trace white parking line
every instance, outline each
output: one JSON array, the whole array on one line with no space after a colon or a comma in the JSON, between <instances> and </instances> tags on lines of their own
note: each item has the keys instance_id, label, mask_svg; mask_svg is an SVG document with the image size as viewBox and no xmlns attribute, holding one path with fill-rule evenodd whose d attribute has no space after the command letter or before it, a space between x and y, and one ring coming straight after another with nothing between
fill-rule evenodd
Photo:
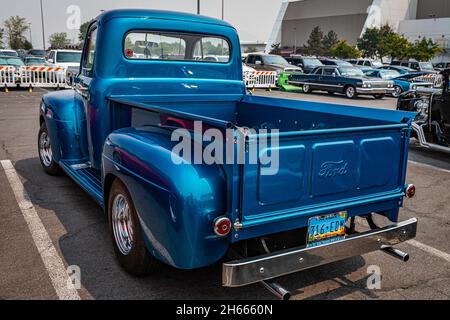
<instances>
[{"instance_id":1,"label":"white parking line","mask_svg":"<svg viewBox=\"0 0 450 320\"><path fill-rule=\"evenodd\" d=\"M438 257L449 262L450 262L450 254L444 252L427 245L424 244L415 240L409 240L407 243L428 253Z\"/></svg>"},{"instance_id":2,"label":"white parking line","mask_svg":"<svg viewBox=\"0 0 450 320\"><path fill-rule=\"evenodd\" d=\"M68 287L70 280L65 266L62 260L52 242L27 193L13 165L10 160L2 160L1 163L20 209L27 224L33 239L36 246L58 296L62 300L82 300L76 290Z\"/></svg>"},{"instance_id":3,"label":"white parking line","mask_svg":"<svg viewBox=\"0 0 450 320\"><path fill-rule=\"evenodd\" d=\"M410 160L408 161L411 165L412 164L428 168L437 170L442 172L449 173L450 173L450 170L444 169L431 165L418 162Z\"/></svg>"}]
</instances>

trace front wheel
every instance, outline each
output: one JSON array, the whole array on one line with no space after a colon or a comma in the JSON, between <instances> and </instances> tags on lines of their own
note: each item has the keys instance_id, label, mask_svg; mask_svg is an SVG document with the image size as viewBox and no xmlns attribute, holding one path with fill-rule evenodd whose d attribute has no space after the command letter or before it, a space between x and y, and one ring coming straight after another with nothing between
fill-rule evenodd
<instances>
[{"instance_id":1,"label":"front wheel","mask_svg":"<svg viewBox=\"0 0 450 320\"><path fill-rule=\"evenodd\" d=\"M357 95L356 88L352 86L347 86L345 89L345 94L347 98L352 99L356 97Z\"/></svg>"},{"instance_id":2,"label":"front wheel","mask_svg":"<svg viewBox=\"0 0 450 320\"><path fill-rule=\"evenodd\" d=\"M309 84L304 84L303 87L303 92L307 94L312 92L311 88Z\"/></svg>"},{"instance_id":3,"label":"front wheel","mask_svg":"<svg viewBox=\"0 0 450 320\"><path fill-rule=\"evenodd\" d=\"M392 95L394 98L398 98L403 92L402 88L399 86L395 86Z\"/></svg>"},{"instance_id":4,"label":"front wheel","mask_svg":"<svg viewBox=\"0 0 450 320\"><path fill-rule=\"evenodd\" d=\"M108 217L114 250L121 266L129 273L136 276L144 276L156 272L162 264L152 256L147 250L144 240L143 231L133 202L125 185L119 180L115 180L111 188L108 201Z\"/></svg>"},{"instance_id":5,"label":"front wheel","mask_svg":"<svg viewBox=\"0 0 450 320\"><path fill-rule=\"evenodd\" d=\"M45 172L50 175L55 176L60 175L62 171L58 164L54 161L52 149L51 144L50 136L47 128L45 122L41 126L38 135L38 148L39 158L42 166Z\"/></svg>"}]
</instances>

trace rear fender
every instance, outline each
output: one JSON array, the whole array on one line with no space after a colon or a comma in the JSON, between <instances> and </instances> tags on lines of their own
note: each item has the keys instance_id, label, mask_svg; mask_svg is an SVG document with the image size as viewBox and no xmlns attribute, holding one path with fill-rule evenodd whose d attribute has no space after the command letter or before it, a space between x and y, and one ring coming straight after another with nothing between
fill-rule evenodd
<instances>
[{"instance_id":1,"label":"rear fender","mask_svg":"<svg viewBox=\"0 0 450 320\"><path fill-rule=\"evenodd\" d=\"M216 237L212 228L215 218L226 215L226 186L224 173L220 166L192 165L188 164L176 165L171 158L171 152L176 143L172 142L167 131L160 129L135 129L131 128L117 131L111 134L106 141L103 154L104 177L116 176L126 185L134 202L143 230L148 250L158 259L172 266L182 269L193 269L210 265L220 260L228 250L229 239Z\"/></svg>"},{"instance_id":2,"label":"rear fender","mask_svg":"<svg viewBox=\"0 0 450 320\"><path fill-rule=\"evenodd\" d=\"M65 90L47 94L43 97L40 109L40 119L44 119L51 138L53 155L55 161L65 160L77 163L87 161L88 157L86 121L83 104L75 99L75 92L72 90Z\"/></svg>"}]
</instances>

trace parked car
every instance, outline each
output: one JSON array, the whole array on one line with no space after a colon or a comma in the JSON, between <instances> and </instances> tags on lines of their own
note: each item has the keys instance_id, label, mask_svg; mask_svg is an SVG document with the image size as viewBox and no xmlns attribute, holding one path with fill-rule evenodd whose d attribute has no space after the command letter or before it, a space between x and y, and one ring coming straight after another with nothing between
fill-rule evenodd
<instances>
[{"instance_id":1,"label":"parked car","mask_svg":"<svg viewBox=\"0 0 450 320\"><path fill-rule=\"evenodd\" d=\"M437 63L433 65L435 69L435 70L439 71L443 71L445 69L449 69L450 67L450 62L440 62L438 63Z\"/></svg>"},{"instance_id":2,"label":"parked car","mask_svg":"<svg viewBox=\"0 0 450 320\"><path fill-rule=\"evenodd\" d=\"M42 66L46 65L46 61L45 58L41 57L31 56L27 56L22 59L26 66Z\"/></svg>"},{"instance_id":3,"label":"parked car","mask_svg":"<svg viewBox=\"0 0 450 320\"><path fill-rule=\"evenodd\" d=\"M331 66L348 67L352 67L354 66L350 63L346 61L337 59L323 58L319 58L320 62L324 65L327 66Z\"/></svg>"},{"instance_id":4,"label":"parked car","mask_svg":"<svg viewBox=\"0 0 450 320\"><path fill-rule=\"evenodd\" d=\"M373 69L373 70L365 72L365 75L371 78L375 78L388 80L392 80L394 83L394 89L391 96L398 98L402 93L412 90L417 90L420 88L429 88L433 87L433 83L429 82L422 81L414 79L423 75L423 73L411 73L402 75L398 72L394 70Z\"/></svg>"},{"instance_id":5,"label":"parked car","mask_svg":"<svg viewBox=\"0 0 450 320\"><path fill-rule=\"evenodd\" d=\"M379 61L368 59L358 59L355 64L355 66L361 66L365 67L378 68L383 67L383 63Z\"/></svg>"},{"instance_id":6,"label":"parked car","mask_svg":"<svg viewBox=\"0 0 450 320\"><path fill-rule=\"evenodd\" d=\"M33 50L29 50L28 53L29 56L40 57L45 58L47 56L47 52L45 50L31 49Z\"/></svg>"},{"instance_id":7,"label":"parked car","mask_svg":"<svg viewBox=\"0 0 450 320\"><path fill-rule=\"evenodd\" d=\"M422 88L406 93L399 98L397 108L398 110L415 112L418 114L412 126L413 130L412 137L418 140L421 146L427 149L443 152L450 153L450 128L449 124L450 114L450 92L449 88L450 74L450 69L446 69L440 72L444 79L444 86L442 89L432 88Z\"/></svg>"},{"instance_id":8,"label":"parked car","mask_svg":"<svg viewBox=\"0 0 450 320\"><path fill-rule=\"evenodd\" d=\"M286 59L289 63L302 69L304 73L309 73L315 69L316 67L323 66L323 65L320 61L320 60L315 57L307 57L299 55L293 55L290 57L286 58Z\"/></svg>"},{"instance_id":9,"label":"parked car","mask_svg":"<svg viewBox=\"0 0 450 320\"><path fill-rule=\"evenodd\" d=\"M302 68L291 65L286 59L280 56L276 55L267 54L261 53L250 53L247 57L245 64L257 70L266 71L275 71L279 74L283 72L303 72Z\"/></svg>"},{"instance_id":10,"label":"parked car","mask_svg":"<svg viewBox=\"0 0 450 320\"><path fill-rule=\"evenodd\" d=\"M51 50L48 55L47 59L47 63L49 66L70 67L78 67L80 66L81 56L82 52L78 50Z\"/></svg>"},{"instance_id":11,"label":"parked car","mask_svg":"<svg viewBox=\"0 0 450 320\"><path fill-rule=\"evenodd\" d=\"M0 52L0 56L6 57L4 56L13 57L19 57L19 55L16 50L11 50L1 49Z\"/></svg>"},{"instance_id":12,"label":"parked car","mask_svg":"<svg viewBox=\"0 0 450 320\"><path fill-rule=\"evenodd\" d=\"M405 183L408 160L409 132L414 113L354 107L247 95L242 78L242 67L239 38L236 29L222 20L176 12L129 9L104 12L89 25L82 57L82 70L75 80L75 89L49 93L43 97L40 106L38 142L39 157L43 170L51 175L66 172L104 209L111 234L112 245L119 261L125 270L134 275L157 273L162 263L184 270L205 267L224 260L222 286L233 288L263 281L280 296L286 297L288 292L270 280L280 276L379 250L406 262L408 254L396 249L396 245L416 236L417 218L399 222L399 210L405 198L414 196L414 187ZM189 159L191 145L205 154L221 148L208 150L205 135L213 134L217 143L217 134L226 131L222 151L233 149L233 154L251 158L254 152L257 161L241 161L240 165L213 161L208 163ZM174 45L163 54L139 57L133 55L134 42L139 39L151 42L171 41ZM197 60L195 55L206 56L213 47L202 44L222 40L230 47L228 64ZM372 229L355 233L357 216L367 218ZM385 216L392 223L376 226L373 215ZM177 136L189 144L189 152L176 152L180 145ZM279 154L277 165L262 160ZM177 52L180 58L176 61L167 58L169 52ZM271 56L264 56L264 63L274 62Z\"/></svg>"},{"instance_id":13,"label":"parked car","mask_svg":"<svg viewBox=\"0 0 450 320\"><path fill-rule=\"evenodd\" d=\"M429 73L437 73L437 71L435 71L433 66L431 62L427 62L409 61L392 61L391 65L396 66L400 66L407 67L416 71L428 72Z\"/></svg>"},{"instance_id":14,"label":"parked car","mask_svg":"<svg viewBox=\"0 0 450 320\"><path fill-rule=\"evenodd\" d=\"M18 57L12 56L8 56L10 55L4 56L0 55L0 65L3 66L13 66L15 69L16 73L19 73L21 67L25 66L24 62Z\"/></svg>"},{"instance_id":15,"label":"parked car","mask_svg":"<svg viewBox=\"0 0 450 320\"><path fill-rule=\"evenodd\" d=\"M289 84L291 84L303 87L304 93L309 93L316 90L326 91L331 94L336 93L341 93L346 95L346 97L351 99L356 97L359 95L371 95L378 99L382 99L387 94L392 93L394 85L392 80L376 80L366 77L360 69L352 66L350 67L325 66L316 68L311 74L303 75L294 74L290 76Z\"/></svg>"},{"instance_id":16,"label":"parked car","mask_svg":"<svg viewBox=\"0 0 450 320\"><path fill-rule=\"evenodd\" d=\"M383 70L392 70L396 71L402 75L412 73L416 73L417 71L413 69L407 67L390 65L385 65L383 66L378 68L378 69Z\"/></svg>"}]
</instances>

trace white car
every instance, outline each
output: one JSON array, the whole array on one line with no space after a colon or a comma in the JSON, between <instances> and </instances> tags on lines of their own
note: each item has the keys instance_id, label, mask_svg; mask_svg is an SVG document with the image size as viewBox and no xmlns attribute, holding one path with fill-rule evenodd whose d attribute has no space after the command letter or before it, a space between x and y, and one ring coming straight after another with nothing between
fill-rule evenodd
<instances>
[{"instance_id":1,"label":"white car","mask_svg":"<svg viewBox=\"0 0 450 320\"><path fill-rule=\"evenodd\" d=\"M4 49L6 50L0 50L0 56L16 57L20 57L19 56L17 52L18 51L12 50L8 50Z\"/></svg>"},{"instance_id":2,"label":"white car","mask_svg":"<svg viewBox=\"0 0 450 320\"><path fill-rule=\"evenodd\" d=\"M79 67L81 61L82 51L76 50L51 50L47 57L47 65L51 66L55 66L67 68L72 67Z\"/></svg>"}]
</instances>

